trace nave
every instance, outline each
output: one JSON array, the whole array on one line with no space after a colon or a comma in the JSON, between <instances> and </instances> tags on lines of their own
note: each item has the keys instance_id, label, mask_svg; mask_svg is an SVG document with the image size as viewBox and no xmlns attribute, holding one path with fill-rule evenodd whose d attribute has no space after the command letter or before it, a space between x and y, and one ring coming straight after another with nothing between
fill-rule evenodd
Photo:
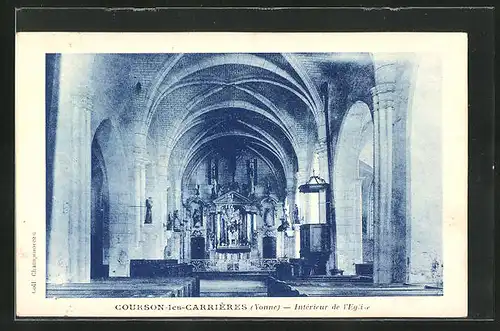
<instances>
[{"instance_id":1,"label":"nave","mask_svg":"<svg viewBox=\"0 0 500 331\"><path fill-rule=\"evenodd\" d=\"M441 63L430 57L417 58L400 54L336 53L248 53L194 54L56 54L47 56L47 230L47 295L54 295L207 296L370 295L374 293L433 293L443 286L440 83L431 73L440 71Z\"/></svg>"}]
</instances>

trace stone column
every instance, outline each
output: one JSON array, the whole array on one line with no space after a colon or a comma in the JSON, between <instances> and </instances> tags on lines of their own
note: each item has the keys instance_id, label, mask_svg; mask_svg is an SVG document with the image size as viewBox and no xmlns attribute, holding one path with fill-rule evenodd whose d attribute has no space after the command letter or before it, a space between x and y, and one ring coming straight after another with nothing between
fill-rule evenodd
<instances>
[{"instance_id":1,"label":"stone column","mask_svg":"<svg viewBox=\"0 0 500 331\"><path fill-rule=\"evenodd\" d=\"M252 239L252 217L250 213L247 213L246 216L246 233L247 241L250 243Z\"/></svg>"},{"instance_id":2,"label":"stone column","mask_svg":"<svg viewBox=\"0 0 500 331\"><path fill-rule=\"evenodd\" d=\"M308 194L298 192L298 187L297 189L296 198L296 202L299 208L299 216L302 220L303 217L305 223L309 223L310 221L309 201ZM297 178L298 182L298 186L305 184L309 179L310 178L309 174L303 170L298 172Z\"/></svg>"},{"instance_id":3,"label":"stone column","mask_svg":"<svg viewBox=\"0 0 500 331\"><path fill-rule=\"evenodd\" d=\"M326 138L318 141L316 152L318 156L319 160L319 169L316 170L319 172L315 173L329 183L328 155L327 154L327 143Z\"/></svg>"},{"instance_id":4,"label":"stone column","mask_svg":"<svg viewBox=\"0 0 500 331\"><path fill-rule=\"evenodd\" d=\"M62 55L61 60L61 75L55 145L54 172L54 187L53 192L52 215L48 231L49 238L47 272L48 281L52 283L77 282L90 282L90 250L91 198L90 194L91 186L91 144L92 140L90 122L91 111L93 107L93 93L90 89L87 79L90 75L92 56L86 56Z\"/></svg>"},{"instance_id":5,"label":"stone column","mask_svg":"<svg viewBox=\"0 0 500 331\"><path fill-rule=\"evenodd\" d=\"M134 229L135 237L134 241L136 248L140 248L143 239L142 236L142 231L145 215L145 182L146 178L145 173L145 165L147 161L144 155L144 150L139 146L135 146L134 153L133 177L134 189L133 209L134 217Z\"/></svg>"},{"instance_id":6,"label":"stone column","mask_svg":"<svg viewBox=\"0 0 500 331\"><path fill-rule=\"evenodd\" d=\"M76 184L77 192L73 197L73 201L78 208L78 222L72 222L70 230L70 235L69 248L72 255L76 253L77 258L73 258L70 267L70 272L72 281L79 282L85 282L90 280L90 246L91 224L91 146L92 142L91 129L91 121L90 119L92 106L92 96L84 92L79 97L75 105L77 121L73 131L74 140L81 147L73 149L73 158L78 160Z\"/></svg>"},{"instance_id":7,"label":"stone column","mask_svg":"<svg viewBox=\"0 0 500 331\"><path fill-rule=\"evenodd\" d=\"M284 232L277 232L276 239L276 257L279 258L284 257L285 253L285 244L284 240L285 240L284 236L285 236Z\"/></svg>"},{"instance_id":8,"label":"stone column","mask_svg":"<svg viewBox=\"0 0 500 331\"><path fill-rule=\"evenodd\" d=\"M300 256L300 225L299 227L298 225L294 227L294 241L293 254L291 257L295 258L299 258Z\"/></svg>"},{"instance_id":9,"label":"stone column","mask_svg":"<svg viewBox=\"0 0 500 331\"><path fill-rule=\"evenodd\" d=\"M338 220L343 221L337 223L337 231L338 235L336 243L336 250L338 258L338 268L344 271L344 274L349 275L355 274L355 263L362 263L362 205L361 194L362 180L358 178L344 178L336 182L343 194L342 199L337 199L337 207L336 205Z\"/></svg>"},{"instance_id":10,"label":"stone column","mask_svg":"<svg viewBox=\"0 0 500 331\"><path fill-rule=\"evenodd\" d=\"M167 166L166 155L161 155L158 157L158 161L156 169L157 171L157 183L155 184L156 198L155 205L156 213L154 223L156 219L156 221L161 234L159 237L159 248L162 253L167 243L166 240L165 231L168 219L167 220L168 211L167 207L168 203L168 191Z\"/></svg>"},{"instance_id":11,"label":"stone column","mask_svg":"<svg viewBox=\"0 0 500 331\"><path fill-rule=\"evenodd\" d=\"M221 237L220 235L221 227L221 214L217 212L216 217L215 237L216 242L215 245L216 247L219 245Z\"/></svg>"},{"instance_id":12,"label":"stone column","mask_svg":"<svg viewBox=\"0 0 500 331\"><path fill-rule=\"evenodd\" d=\"M392 172L393 134L392 130L395 94L397 67L396 63L389 58L374 59L376 85L372 90L374 105L374 216L374 283L391 283L393 279L393 264L394 240L392 210Z\"/></svg>"},{"instance_id":13,"label":"stone column","mask_svg":"<svg viewBox=\"0 0 500 331\"><path fill-rule=\"evenodd\" d=\"M120 212L110 218L109 230L110 236L109 261L109 277L128 277L130 274L130 266L129 262L134 246L134 238L135 238L133 230L135 224L129 216L131 203L131 194L123 193L118 193L118 207Z\"/></svg>"}]
</instances>

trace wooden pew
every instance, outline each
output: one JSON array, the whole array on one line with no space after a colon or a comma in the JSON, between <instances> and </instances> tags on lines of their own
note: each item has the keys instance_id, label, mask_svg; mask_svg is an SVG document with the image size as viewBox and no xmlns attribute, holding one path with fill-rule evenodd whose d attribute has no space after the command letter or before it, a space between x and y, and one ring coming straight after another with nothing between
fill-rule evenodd
<instances>
[{"instance_id":1,"label":"wooden pew","mask_svg":"<svg viewBox=\"0 0 500 331\"><path fill-rule=\"evenodd\" d=\"M361 297L398 296L439 296L443 294L442 288L436 288L420 285L397 284L385 285L376 285L371 282L366 282L356 281L352 282L346 281L345 276L341 282L339 276L331 276L329 277L304 277L291 279L283 281L269 276L268 283L268 296L277 297L303 296L318 297Z\"/></svg>"},{"instance_id":2,"label":"wooden pew","mask_svg":"<svg viewBox=\"0 0 500 331\"><path fill-rule=\"evenodd\" d=\"M162 297L195 297L199 296L199 280L195 277L170 277L168 278L145 279L114 278L103 280L98 280L85 283L47 284L46 295L49 298L144 298L149 297L153 298Z\"/></svg>"}]
</instances>

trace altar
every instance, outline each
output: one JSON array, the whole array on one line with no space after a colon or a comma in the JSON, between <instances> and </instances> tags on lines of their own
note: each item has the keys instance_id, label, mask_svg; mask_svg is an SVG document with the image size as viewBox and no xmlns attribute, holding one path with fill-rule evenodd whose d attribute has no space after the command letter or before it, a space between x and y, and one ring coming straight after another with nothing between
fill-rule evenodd
<instances>
[{"instance_id":1,"label":"altar","mask_svg":"<svg viewBox=\"0 0 500 331\"><path fill-rule=\"evenodd\" d=\"M231 272L249 272L272 271L279 262L277 258L277 224L275 220L278 216L280 205L277 199L269 195L258 197L248 197L235 190L228 190L211 199L202 200L198 193L193 197L188 198L184 204L187 224L191 226L189 230L183 229L190 232L190 255L183 261L192 265L194 271Z\"/></svg>"},{"instance_id":2,"label":"altar","mask_svg":"<svg viewBox=\"0 0 500 331\"><path fill-rule=\"evenodd\" d=\"M239 193L235 191L230 191L213 201L212 212L213 221L214 241L212 249L215 257L226 259L228 258L227 254L234 255L238 257L250 258L252 248L257 249L255 232L257 231L256 220L257 209L252 201Z\"/></svg>"}]
</instances>

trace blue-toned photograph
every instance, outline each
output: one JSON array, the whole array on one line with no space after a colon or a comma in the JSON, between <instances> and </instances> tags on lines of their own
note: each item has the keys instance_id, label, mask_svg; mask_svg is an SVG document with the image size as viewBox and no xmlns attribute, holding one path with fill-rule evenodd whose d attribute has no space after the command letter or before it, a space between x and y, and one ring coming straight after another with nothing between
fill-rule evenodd
<instances>
[{"instance_id":1,"label":"blue-toned photograph","mask_svg":"<svg viewBox=\"0 0 500 331\"><path fill-rule=\"evenodd\" d=\"M46 54L46 162L47 298L267 297L336 297L443 296L443 266L442 65L441 57L431 53L215 53L85 54Z\"/></svg>"}]
</instances>

